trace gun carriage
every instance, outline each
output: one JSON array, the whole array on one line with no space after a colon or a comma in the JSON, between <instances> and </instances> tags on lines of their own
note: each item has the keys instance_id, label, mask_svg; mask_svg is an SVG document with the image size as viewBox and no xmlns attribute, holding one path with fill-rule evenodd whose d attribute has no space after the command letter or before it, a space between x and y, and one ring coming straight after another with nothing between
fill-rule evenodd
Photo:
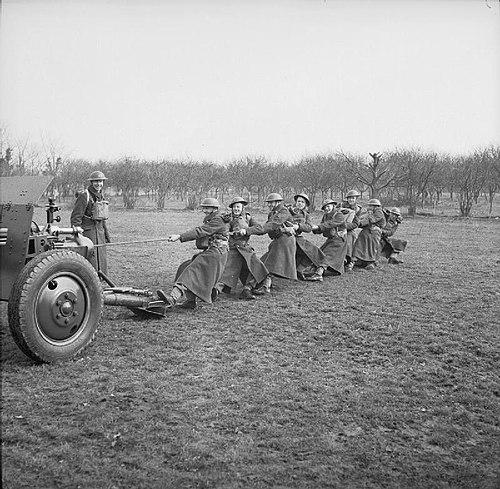
<instances>
[{"instance_id":1,"label":"gun carriage","mask_svg":"<svg viewBox=\"0 0 500 489\"><path fill-rule=\"evenodd\" d=\"M88 260L95 248L91 240L83 236L83 229L76 227L61 227L56 224L62 219L56 214L60 209L53 198L49 198L46 207L47 223L41 228L33 221L34 207L51 182L52 177L44 176L25 177L0 177L0 301L8 301L8 323L14 340L23 353L35 361L50 362L72 358L88 346L93 340L96 334L104 305L125 306L141 317L164 316L164 304L155 299L149 290L130 287L116 287L109 278L94 268ZM107 286L102 286L103 279Z\"/></svg>"}]
</instances>

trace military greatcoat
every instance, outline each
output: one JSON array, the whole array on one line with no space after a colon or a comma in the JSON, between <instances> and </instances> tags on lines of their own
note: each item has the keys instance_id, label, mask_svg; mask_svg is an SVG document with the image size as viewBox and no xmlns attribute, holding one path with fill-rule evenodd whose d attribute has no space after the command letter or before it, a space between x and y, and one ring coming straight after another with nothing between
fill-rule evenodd
<instances>
[{"instance_id":1,"label":"military greatcoat","mask_svg":"<svg viewBox=\"0 0 500 489\"><path fill-rule=\"evenodd\" d=\"M317 230L313 231L316 234L321 234L327 238L320 249L325 254L327 267L340 275L344 273L344 263L347 251L347 233L345 220L346 216L340 211L333 210L332 212L324 214Z\"/></svg>"},{"instance_id":2,"label":"military greatcoat","mask_svg":"<svg viewBox=\"0 0 500 489\"><path fill-rule=\"evenodd\" d=\"M104 200L103 192L97 192L91 184L87 189L79 194L70 218L71 226L77 226L83 228L83 235L88 238L95 244L102 244L110 242L110 238L106 220L96 220L92 219L94 202ZM101 271L107 275L107 259L106 246L94 248L93 255L88 259L97 271Z\"/></svg>"},{"instance_id":3,"label":"military greatcoat","mask_svg":"<svg viewBox=\"0 0 500 489\"><path fill-rule=\"evenodd\" d=\"M383 211L380 207L376 207L373 211L369 210L365 213L361 215L359 227L362 229L354 245L353 254L353 258L365 262L373 263L377 260L382 232L382 228L386 225L386 220Z\"/></svg>"},{"instance_id":4,"label":"military greatcoat","mask_svg":"<svg viewBox=\"0 0 500 489\"><path fill-rule=\"evenodd\" d=\"M213 212L205 216L202 225L185 232L180 235L180 241L185 242L195 240L197 248L203 251L193 256L190 263L186 264L176 279L176 283L180 284L199 298L208 303L212 302L211 296L212 292L222 275L227 260L228 244L228 236L226 225L221 216L218 212Z\"/></svg>"},{"instance_id":5,"label":"military greatcoat","mask_svg":"<svg viewBox=\"0 0 500 489\"><path fill-rule=\"evenodd\" d=\"M297 274L295 258L296 250L296 237L283 231L283 224L290 219L290 212L281 202L277 207L270 212L266 223L252 226L247 229L248 236L267 234L272 240L267 251L261 258L261 260L267 268L271 274L281 277L289 279L297 280Z\"/></svg>"},{"instance_id":6,"label":"military greatcoat","mask_svg":"<svg viewBox=\"0 0 500 489\"><path fill-rule=\"evenodd\" d=\"M299 226L295 233L297 248L296 256L297 270L301 271L312 265L316 267L324 265L326 268L327 260L323 252L319 248L304 237L302 233L312 232L312 227L309 214L307 211L299 209L295 207L290 207L289 211L291 215L291 222Z\"/></svg>"},{"instance_id":7,"label":"military greatcoat","mask_svg":"<svg viewBox=\"0 0 500 489\"><path fill-rule=\"evenodd\" d=\"M380 254L386 258L390 257L392 253L397 253L405 251L407 245L407 241L393 237L398 228L399 224L398 222L388 218L385 225L382 230L382 235L380 245Z\"/></svg>"},{"instance_id":8,"label":"military greatcoat","mask_svg":"<svg viewBox=\"0 0 500 489\"><path fill-rule=\"evenodd\" d=\"M346 238L347 244L346 257L352 257L352 253L354 246L354 244L358 236L360 231L359 226L360 217L362 212L362 207L356 203L352 206L345 200L342 204L342 209L353 211L352 213L346 213L346 224L347 234Z\"/></svg>"},{"instance_id":9,"label":"military greatcoat","mask_svg":"<svg viewBox=\"0 0 500 489\"><path fill-rule=\"evenodd\" d=\"M250 236L237 234L239 230L258 225L255 219L249 214L245 213L244 215L235 216L232 214L228 215L225 219L228 223L230 233L229 240L229 251L226 265L220 281L232 289L236 287L239 278L244 285L250 282L254 286L262 282L269 273L268 269L258 257L249 243Z\"/></svg>"}]
</instances>

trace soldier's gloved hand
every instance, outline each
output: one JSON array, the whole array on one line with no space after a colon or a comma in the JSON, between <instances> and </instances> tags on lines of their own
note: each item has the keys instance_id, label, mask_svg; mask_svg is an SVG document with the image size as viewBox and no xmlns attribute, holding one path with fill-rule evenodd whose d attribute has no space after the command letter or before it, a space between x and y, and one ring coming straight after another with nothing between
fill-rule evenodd
<instances>
[{"instance_id":1,"label":"soldier's gloved hand","mask_svg":"<svg viewBox=\"0 0 500 489\"><path fill-rule=\"evenodd\" d=\"M244 236L248 234L247 233L246 229L243 228L239 230L238 233L240 236Z\"/></svg>"},{"instance_id":2,"label":"soldier's gloved hand","mask_svg":"<svg viewBox=\"0 0 500 489\"><path fill-rule=\"evenodd\" d=\"M180 239L180 235L178 234L172 234L174 235L170 235L167 240L169 242L174 242L179 240Z\"/></svg>"}]
</instances>

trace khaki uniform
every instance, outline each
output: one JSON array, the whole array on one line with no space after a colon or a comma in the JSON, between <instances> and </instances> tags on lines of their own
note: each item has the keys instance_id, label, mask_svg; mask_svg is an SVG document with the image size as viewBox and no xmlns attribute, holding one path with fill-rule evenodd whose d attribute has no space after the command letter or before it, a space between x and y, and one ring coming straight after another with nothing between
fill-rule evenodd
<instances>
[{"instance_id":1,"label":"khaki uniform","mask_svg":"<svg viewBox=\"0 0 500 489\"><path fill-rule=\"evenodd\" d=\"M250 214L246 213L244 215L234 216L231 214L224 219L228 222L229 231L237 234L230 234L229 239L229 250L226 265L220 281L220 282L233 290L241 279L242 284L255 286L263 281L269 273L268 269L263 262L259 259L254 250L249 243L250 235L242 236L236 233L242 229L247 229L252 226L257 226L258 224Z\"/></svg>"},{"instance_id":2,"label":"khaki uniform","mask_svg":"<svg viewBox=\"0 0 500 489\"><path fill-rule=\"evenodd\" d=\"M340 275L344 273L344 263L346 256L348 243L347 238L348 234L346 228L345 215L339 211L334 210L330 213L325 213L322 218L317 230L313 231L316 234L321 234L327 238L320 249L324 254L326 258L325 269L333 270L335 274Z\"/></svg>"},{"instance_id":3,"label":"khaki uniform","mask_svg":"<svg viewBox=\"0 0 500 489\"><path fill-rule=\"evenodd\" d=\"M380 242L382 234L382 229L386 224L386 220L383 211L379 206L372 211L369 210L360 216L360 221L359 225L361 231L354 245L353 252L353 259L369 263L375 263L378 257Z\"/></svg>"},{"instance_id":4,"label":"khaki uniform","mask_svg":"<svg viewBox=\"0 0 500 489\"><path fill-rule=\"evenodd\" d=\"M208 303L212 303L212 291L220 279L224 270L226 264L228 251L228 237L226 225L221 216L218 212L213 212L204 217L203 224L180 235L180 241L185 242L195 240L197 248L204 250L199 253L194 255L189 262L184 262L179 269L176 279L176 283L180 284L191 293ZM191 296L187 292L186 297Z\"/></svg>"},{"instance_id":5,"label":"khaki uniform","mask_svg":"<svg viewBox=\"0 0 500 489\"><path fill-rule=\"evenodd\" d=\"M267 252L260 258L271 274L288 279L297 280L297 274L295 258L296 252L296 240L294 236L283 232L282 226L286 221L290 219L290 211L281 203L268 214L268 218L265 224L257 224L246 229L249 236L267 234L272 239Z\"/></svg>"},{"instance_id":6,"label":"khaki uniform","mask_svg":"<svg viewBox=\"0 0 500 489\"><path fill-rule=\"evenodd\" d=\"M110 242L110 238L106 220L97 220L93 219L93 208L95 203L105 201L102 192L98 192L90 185L87 190L79 194L70 218L71 226L83 227L83 235L91 240L95 244L102 244ZM88 259L97 271L101 271L107 275L107 257L106 246L94 248L94 254Z\"/></svg>"}]
</instances>

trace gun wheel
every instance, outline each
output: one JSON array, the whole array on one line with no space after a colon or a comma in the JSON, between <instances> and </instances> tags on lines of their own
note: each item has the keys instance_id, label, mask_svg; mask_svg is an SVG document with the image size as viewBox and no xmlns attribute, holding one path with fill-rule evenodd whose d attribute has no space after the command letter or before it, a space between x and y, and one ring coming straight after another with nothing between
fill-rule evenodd
<instances>
[{"instance_id":1,"label":"gun wheel","mask_svg":"<svg viewBox=\"0 0 500 489\"><path fill-rule=\"evenodd\" d=\"M9 325L14 339L19 347L28 357L41 362L51 362L70 359L87 347L94 339L103 306L102 289L97 273L90 263L82 255L70 250L52 250L39 255L26 264L13 286L9 300L8 309Z\"/></svg>"}]
</instances>

